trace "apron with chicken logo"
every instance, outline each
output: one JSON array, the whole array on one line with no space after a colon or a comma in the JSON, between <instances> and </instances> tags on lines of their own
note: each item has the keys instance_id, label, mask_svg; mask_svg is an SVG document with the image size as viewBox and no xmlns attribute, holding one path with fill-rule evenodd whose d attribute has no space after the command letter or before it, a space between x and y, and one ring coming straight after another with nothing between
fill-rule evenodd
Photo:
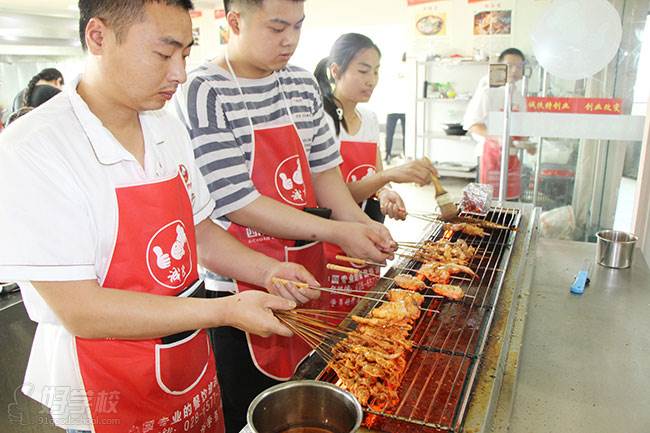
<instances>
[{"instance_id":1,"label":"apron with chicken logo","mask_svg":"<svg viewBox=\"0 0 650 433\"><path fill-rule=\"evenodd\" d=\"M368 291L374 287L377 281L380 269L375 266L360 266L336 259L336 255L346 255L344 251L337 245L329 243L324 243L325 256L328 263L334 263L342 266L360 268L363 272L354 275L338 271L328 270L328 285L333 288L360 295L360 292ZM346 183L359 181L376 173L377 143L363 142L341 141L340 146L340 151L343 161L339 167ZM342 295L330 295L330 310L350 312L357 303L358 298ZM377 200L372 198L363 202L362 207L367 207L369 202Z\"/></svg>"},{"instance_id":2,"label":"apron with chicken logo","mask_svg":"<svg viewBox=\"0 0 650 433\"><path fill-rule=\"evenodd\" d=\"M250 169L250 178L260 194L300 210L317 205L308 162L301 139L294 125L293 119L287 124L264 128L255 128L249 115L249 120L252 131L252 163ZM296 248L296 241L277 238L258 233L250 228L232 222L227 230L248 247L280 261L287 261L301 264L320 282L324 282L326 277L323 247L321 242L313 242ZM294 373L296 367L312 350L298 335L288 338L275 335L265 338L247 333L247 338L253 362L262 373L276 380L288 380ZM322 308L329 304L328 297L324 292L320 299L304 304L305 308ZM266 289L237 280L237 291L256 290L266 291ZM292 117L280 81L277 79L287 112ZM230 71L242 95L241 87L228 60Z\"/></svg>"},{"instance_id":3,"label":"apron with chicken logo","mask_svg":"<svg viewBox=\"0 0 650 433\"><path fill-rule=\"evenodd\" d=\"M206 331L196 330L165 337L145 340L93 339L76 338L75 343L79 369L88 398L89 410L95 433L167 433L171 432L220 433L224 431L220 393L216 375L215 361ZM180 166L178 174L172 178L147 183L116 188L118 211L118 227L110 264L102 283L102 287L174 297L197 296L196 292L204 290L202 282L198 280L195 232L192 209L184 177L189 177L184 166Z\"/></svg>"},{"instance_id":4,"label":"apron with chicken logo","mask_svg":"<svg viewBox=\"0 0 650 433\"><path fill-rule=\"evenodd\" d=\"M500 192L501 156L501 145L499 141L492 137L486 137L483 147L483 153L480 162L480 168L479 179L480 183L492 185L494 197L498 197ZM516 155L509 155L508 164L506 199L515 199L520 197L521 191L521 163L519 159ZM522 106L513 101L512 112L518 112L522 110ZM503 97L501 93L496 93L490 100L499 101L503 101ZM503 106L501 105L493 109L503 112Z\"/></svg>"},{"instance_id":5,"label":"apron with chicken logo","mask_svg":"<svg viewBox=\"0 0 650 433\"><path fill-rule=\"evenodd\" d=\"M498 197L500 189L501 147L499 141L492 138L486 138L480 163L480 183L492 185L494 197ZM507 188L506 199L513 199L519 198L521 191L521 163L519 159L516 155L509 155L507 178Z\"/></svg>"}]
</instances>

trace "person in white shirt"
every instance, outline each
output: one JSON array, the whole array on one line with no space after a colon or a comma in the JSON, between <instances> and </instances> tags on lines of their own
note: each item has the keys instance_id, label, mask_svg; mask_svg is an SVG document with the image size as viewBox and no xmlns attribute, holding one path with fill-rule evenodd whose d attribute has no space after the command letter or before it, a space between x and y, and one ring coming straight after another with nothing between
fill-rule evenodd
<instances>
[{"instance_id":1,"label":"person in white shirt","mask_svg":"<svg viewBox=\"0 0 650 433\"><path fill-rule=\"evenodd\" d=\"M180 121L160 110L186 78L185 60L193 43L189 0L129 2L121 0L80 0L80 36L87 54L85 71L65 91L10 126L0 138L0 281L19 281L29 316L38 323L22 392L50 407L55 424L70 431L80 430L98 433L163 432L222 433L224 428L220 393L211 346L204 328L231 325L252 334L292 336L290 331L275 318L273 311L295 308L296 302L269 293L284 293L289 297L318 297L318 291L274 284L275 277L318 284L302 266L282 262L250 250L209 219L215 205L195 163L189 136ZM222 299L202 299L205 291L196 271L199 264L213 271L265 287L269 292L253 291Z\"/></svg>"},{"instance_id":2,"label":"person in white shirt","mask_svg":"<svg viewBox=\"0 0 650 433\"><path fill-rule=\"evenodd\" d=\"M414 161L384 170L378 147L379 137L379 124L375 113L358 105L369 101L378 82L381 54L380 50L368 36L355 33L347 33L338 38L333 45L329 56L321 60L314 71L322 92L324 109L340 143L340 149L343 161L340 167L344 179L355 201L361 203L373 197L378 198L381 214L398 219L405 219L406 213L403 201L399 195L388 187L388 183L416 183L422 186L431 183L432 175L437 175L437 171L427 158ZM383 221L383 217L374 211L374 219Z\"/></svg>"},{"instance_id":3,"label":"person in white shirt","mask_svg":"<svg viewBox=\"0 0 650 433\"><path fill-rule=\"evenodd\" d=\"M381 54L379 49L368 36L355 33L341 35L335 42L329 56L320 61L314 72L323 96L323 105L332 129L336 132L343 161L339 167L350 192L355 200L372 219L383 222L385 215L397 219L405 219L407 214L402 198L387 185L391 182L429 184L437 171L427 158L422 159L384 170L379 150L379 124L375 113L357 105L369 101L378 82ZM343 272L328 270L328 285L343 290L362 291L374 287L377 279L373 274L380 272L377 267L369 266L364 275L353 278ZM325 246L327 262L347 266L351 263L336 260L336 255L345 255L340 246L328 242ZM343 296L332 297L330 307L342 311L350 311L355 304L354 298Z\"/></svg>"},{"instance_id":4,"label":"person in white shirt","mask_svg":"<svg viewBox=\"0 0 650 433\"><path fill-rule=\"evenodd\" d=\"M493 185L493 195L499 196L499 185L501 161L501 145L499 137L489 136L486 123L489 112L494 111L503 111L505 95L505 87L489 88L489 77L485 76L479 82L476 90L468 105L463 122L463 126L470 134L478 144L480 152L480 165L479 174L481 183ZM522 78L525 64L525 56L521 51L515 48L510 48L503 51L498 58L499 62L508 65L508 74L507 81L514 84L512 111L526 111L526 104L519 83ZM511 200L519 198L521 191L521 162L517 156L517 143L524 141L513 140L509 157L508 170L508 184L506 198ZM534 147L526 146L526 150L530 153L535 153Z\"/></svg>"}]
</instances>

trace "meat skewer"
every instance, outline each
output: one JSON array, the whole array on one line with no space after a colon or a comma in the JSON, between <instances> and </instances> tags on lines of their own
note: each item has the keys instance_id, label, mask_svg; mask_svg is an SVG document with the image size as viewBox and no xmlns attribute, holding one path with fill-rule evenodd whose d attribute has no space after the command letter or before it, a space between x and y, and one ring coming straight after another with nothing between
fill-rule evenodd
<instances>
[{"instance_id":1,"label":"meat skewer","mask_svg":"<svg viewBox=\"0 0 650 433\"><path fill-rule=\"evenodd\" d=\"M458 286L443 284L436 284L429 286L417 277L406 274L399 274L393 278L385 277L380 277L392 281L401 288L416 291L430 289L437 294L453 300L460 300L465 296L464 291ZM364 274L364 272L354 268L350 268L332 264L328 264L327 269L334 270L355 274L359 273Z\"/></svg>"},{"instance_id":2,"label":"meat skewer","mask_svg":"<svg viewBox=\"0 0 650 433\"><path fill-rule=\"evenodd\" d=\"M430 222L443 223L466 223L475 225L485 229L507 230L516 231L516 228L507 226L490 221L467 216L459 216L450 220L441 220L437 214L417 214L409 213L408 216Z\"/></svg>"},{"instance_id":3,"label":"meat skewer","mask_svg":"<svg viewBox=\"0 0 650 433\"><path fill-rule=\"evenodd\" d=\"M449 224L444 224L443 228L446 233L454 234L452 233L460 232L469 236L475 236L480 237L489 236L489 234L485 232L483 228L477 225L468 223L452 223L454 224L447 223ZM447 237L451 237L450 235Z\"/></svg>"},{"instance_id":4,"label":"meat skewer","mask_svg":"<svg viewBox=\"0 0 650 433\"><path fill-rule=\"evenodd\" d=\"M392 301L369 296L357 295L351 292L359 292L369 294L379 294L383 295L387 292L375 291L370 291L366 292L362 291L346 291L339 289L311 286L305 283L273 277L272 281L275 283L284 284L292 284L300 288L307 288L324 292L348 296L359 299L362 299L384 303L389 303ZM419 308L424 312L439 313L439 310L435 310L423 308ZM443 298L442 294L438 296L428 295L420 295L429 298ZM356 269L348 268L354 270ZM388 278L386 279L393 280Z\"/></svg>"}]
</instances>

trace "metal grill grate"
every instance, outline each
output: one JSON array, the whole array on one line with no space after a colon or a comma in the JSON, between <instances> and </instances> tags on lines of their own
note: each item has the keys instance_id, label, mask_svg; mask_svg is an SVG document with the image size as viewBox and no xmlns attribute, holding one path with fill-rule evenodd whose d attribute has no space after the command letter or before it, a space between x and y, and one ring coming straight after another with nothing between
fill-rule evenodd
<instances>
[{"instance_id":1,"label":"metal grill grate","mask_svg":"<svg viewBox=\"0 0 650 433\"><path fill-rule=\"evenodd\" d=\"M366 408L366 422L372 428L380 431L407 433L411 432L460 431L474 381L493 316L521 216L519 210L499 207L491 210L484 219L511 228L509 229L486 229L490 236L474 237L456 233L452 240L462 239L477 250L469 265L479 277L453 276L451 283L462 287L466 294L463 300L458 302L434 299L422 306L440 313L428 312L419 318L411 334L415 346L408 358L406 370L399 389L400 402L395 410L388 413ZM319 357L313 355L301 368L302 376L335 383L338 378L329 367L323 368L323 364ZM435 222L428 227L420 242L442 238L442 223ZM403 260L385 274L390 277L400 273L400 269L419 267L419 262L412 260ZM364 316L379 303L365 299L352 313ZM375 289L384 292L394 287L394 283L380 282Z\"/></svg>"}]
</instances>

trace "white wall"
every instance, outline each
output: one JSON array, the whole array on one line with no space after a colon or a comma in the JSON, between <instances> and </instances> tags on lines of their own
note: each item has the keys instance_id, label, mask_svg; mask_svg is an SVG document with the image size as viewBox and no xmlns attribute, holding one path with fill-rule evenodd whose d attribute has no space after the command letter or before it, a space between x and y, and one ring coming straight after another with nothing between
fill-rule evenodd
<instances>
[{"instance_id":1,"label":"white wall","mask_svg":"<svg viewBox=\"0 0 650 433\"><path fill-rule=\"evenodd\" d=\"M372 38L382 51L382 66L380 82L369 104L382 121L388 112L405 112L411 92L408 76L411 68L401 62L402 54L407 51L410 58L424 57L428 54L451 54L472 55L473 48L482 48L489 54L494 54L509 46L517 46L530 53L528 31L544 8L550 4L552 0L491 0L481 3L468 4L467 0L445 0L409 7L406 0L306 0L305 5L306 18L299 47L292 60L293 64L312 70L320 59L327 55L334 41L343 33L354 32L362 33ZM513 9L513 21L512 36L473 36L472 31L474 13L484 10L487 6L493 9ZM201 30L201 42L191 55L190 66L196 66L206 59L214 57L220 48L218 44L218 27L224 20L214 20L213 10L203 10L203 16L194 20ZM446 36L417 36L415 29L416 18L427 11L434 13L446 13L448 18Z\"/></svg>"}]
</instances>

